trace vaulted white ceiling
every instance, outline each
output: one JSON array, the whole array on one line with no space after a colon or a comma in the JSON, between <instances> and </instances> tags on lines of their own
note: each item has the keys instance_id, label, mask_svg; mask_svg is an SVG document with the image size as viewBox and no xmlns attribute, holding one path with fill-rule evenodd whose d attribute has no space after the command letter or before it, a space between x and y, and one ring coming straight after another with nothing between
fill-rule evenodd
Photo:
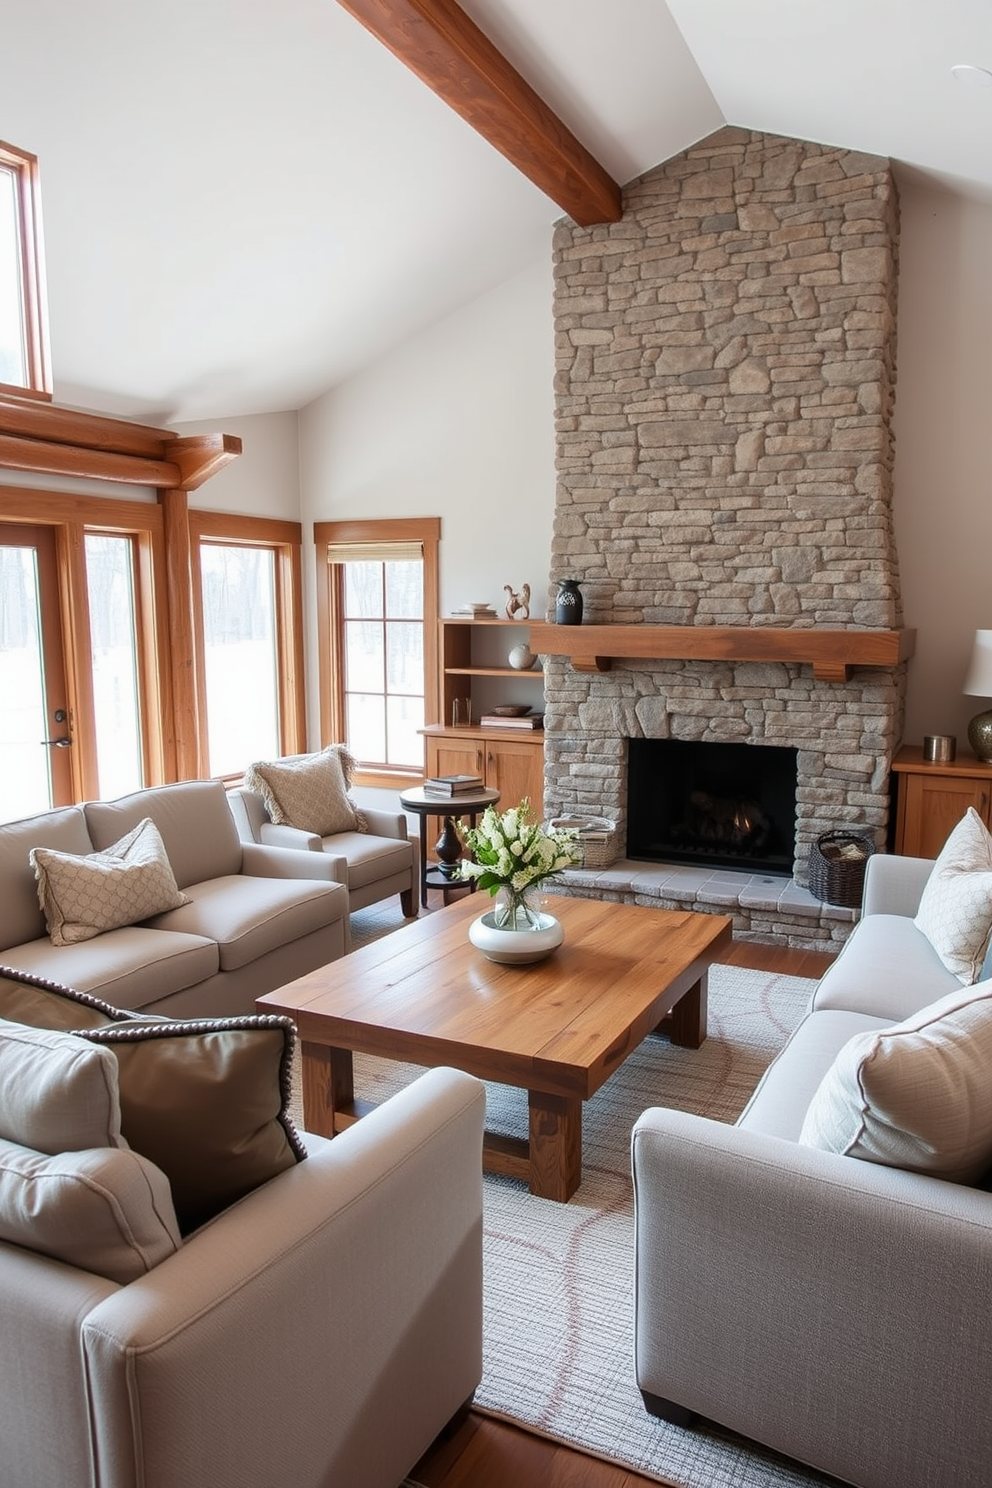
<instances>
[{"instance_id":1,"label":"vaulted white ceiling","mask_svg":"<svg viewBox=\"0 0 992 1488\"><path fill-rule=\"evenodd\" d=\"M57 401L167 423L300 407L419 329L550 251L550 227L562 212L332 0L0 0L0 138L37 153L41 163L55 393ZM992 89L956 80L950 69L961 62L992 70L992 0L653 0L461 0L464 8L618 182L626 182L727 122L890 156L903 176L929 179L992 202Z\"/></svg>"}]
</instances>

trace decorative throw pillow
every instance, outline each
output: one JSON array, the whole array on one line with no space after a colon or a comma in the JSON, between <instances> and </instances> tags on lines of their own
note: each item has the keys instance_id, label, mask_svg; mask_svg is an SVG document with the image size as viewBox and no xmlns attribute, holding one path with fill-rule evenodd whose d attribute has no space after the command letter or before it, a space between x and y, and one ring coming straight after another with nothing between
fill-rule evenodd
<instances>
[{"instance_id":1,"label":"decorative throw pillow","mask_svg":"<svg viewBox=\"0 0 992 1488\"><path fill-rule=\"evenodd\" d=\"M319 753L293 756L278 760L257 762L249 766L244 775L245 786L262 796L273 823L290 825L323 837L346 831L364 831L368 825L348 793L356 762L344 745L333 744Z\"/></svg>"},{"instance_id":2,"label":"decorative throw pillow","mask_svg":"<svg viewBox=\"0 0 992 1488\"><path fill-rule=\"evenodd\" d=\"M78 943L115 928L132 924L191 902L187 896L179 891L160 835L151 818L146 818L107 850L81 856L44 848L32 848L29 857L37 879L39 899L53 944L61 946Z\"/></svg>"},{"instance_id":3,"label":"decorative throw pillow","mask_svg":"<svg viewBox=\"0 0 992 1488\"><path fill-rule=\"evenodd\" d=\"M0 965L0 1018L39 1029L71 1031L87 1027L94 1027L115 1021L128 1021L136 1015L118 1009L91 994L75 990L28 972Z\"/></svg>"},{"instance_id":4,"label":"decorative throw pillow","mask_svg":"<svg viewBox=\"0 0 992 1488\"><path fill-rule=\"evenodd\" d=\"M122 1133L131 1147L154 1162L168 1177L181 1232L188 1233L256 1187L307 1156L288 1113L295 1027L291 1019L272 1015L213 1020L117 1022L79 1030L78 1037L113 1051L118 1061Z\"/></svg>"},{"instance_id":5,"label":"decorative throw pillow","mask_svg":"<svg viewBox=\"0 0 992 1488\"><path fill-rule=\"evenodd\" d=\"M180 1022L132 1015L88 994L10 968L0 967L0 1017L38 1028L64 1030L116 1057L122 1140L155 1162L168 1176L183 1234L307 1154L288 1113L296 1029L291 1019L272 1015Z\"/></svg>"},{"instance_id":6,"label":"decorative throw pillow","mask_svg":"<svg viewBox=\"0 0 992 1488\"><path fill-rule=\"evenodd\" d=\"M117 1063L110 1051L92 1046L72 1035L0 1021L0 1138L49 1155L92 1148L126 1146L121 1135Z\"/></svg>"},{"instance_id":7,"label":"decorative throw pillow","mask_svg":"<svg viewBox=\"0 0 992 1488\"><path fill-rule=\"evenodd\" d=\"M0 1138L0 1239L57 1259L124 1285L145 1273L179 1249L182 1244L166 1178L151 1162L134 1152L118 1148L97 1148L48 1156Z\"/></svg>"},{"instance_id":8,"label":"decorative throw pillow","mask_svg":"<svg viewBox=\"0 0 992 1488\"><path fill-rule=\"evenodd\" d=\"M950 834L926 883L914 923L930 942L946 967L966 984L971 985L979 978L992 935L992 837L975 810L970 808Z\"/></svg>"},{"instance_id":9,"label":"decorative throw pillow","mask_svg":"<svg viewBox=\"0 0 992 1488\"><path fill-rule=\"evenodd\" d=\"M959 1182L970 1182L981 1176L992 1164L992 987L982 983L981 988L960 988L890 1028L854 1036L839 1052L812 1099L799 1138L802 1144L873 1162L926 1173Z\"/></svg>"}]
</instances>

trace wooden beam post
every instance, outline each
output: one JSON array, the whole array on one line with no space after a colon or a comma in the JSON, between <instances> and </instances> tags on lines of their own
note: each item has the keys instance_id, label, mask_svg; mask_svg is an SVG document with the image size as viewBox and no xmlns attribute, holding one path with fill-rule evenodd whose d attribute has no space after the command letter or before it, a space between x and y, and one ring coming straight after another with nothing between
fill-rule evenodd
<instances>
[{"instance_id":1,"label":"wooden beam post","mask_svg":"<svg viewBox=\"0 0 992 1488\"><path fill-rule=\"evenodd\" d=\"M508 160L582 226L619 221L622 215L621 189L454 0L338 0L342 6Z\"/></svg>"}]
</instances>

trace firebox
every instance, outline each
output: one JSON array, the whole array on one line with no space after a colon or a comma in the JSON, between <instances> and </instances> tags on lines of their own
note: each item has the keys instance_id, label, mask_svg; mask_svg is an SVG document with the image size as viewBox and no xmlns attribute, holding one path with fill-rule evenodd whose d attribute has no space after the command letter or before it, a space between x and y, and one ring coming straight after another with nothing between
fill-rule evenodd
<instances>
[{"instance_id":1,"label":"firebox","mask_svg":"<svg viewBox=\"0 0 992 1488\"><path fill-rule=\"evenodd\" d=\"M753 744L649 739L628 739L627 855L630 859L703 865L793 875L796 821L797 749Z\"/></svg>"}]
</instances>

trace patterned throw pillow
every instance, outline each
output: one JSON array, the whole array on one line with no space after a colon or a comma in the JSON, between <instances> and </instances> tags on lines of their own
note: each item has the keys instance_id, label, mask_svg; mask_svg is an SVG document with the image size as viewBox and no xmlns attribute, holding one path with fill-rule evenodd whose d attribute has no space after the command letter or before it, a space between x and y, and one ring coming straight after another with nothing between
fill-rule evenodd
<instances>
[{"instance_id":1,"label":"patterned throw pillow","mask_svg":"<svg viewBox=\"0 0 992 1488\"><path fill-rule=\"evenodd\" d=\"M958 989L892 1027L854 1036L839 1052L810 1103L799 1139L802 1144L860 1159L967 1183L982 1177L992 1163L992 990L986 986Z\"/></svg>"},{"instance_id":2,"label":"patterned throw pillow","mask_svg":"<svg viewBox=\"0 0 992 1488\"><path fill-rule=\"evenodd\" d=\"M344 745L334 744L319 753L293 756L278 760L255 762L245 771L244 780L247 787L262 796L272 821L278 824L287 824L322 837L349 831L366 831L367 823L348 793L356 762Z\"/></svg>"},{"instance_id":3,"label":"patterned throw pillow","mask_svg":"<svg viewBox=\"0 0 992 1488\"><path fill-rule=\"evenodd\" d=\"M971 985L980 977L992 934L992 837L975 810L970 808L950 834L926 883L914 923L933 946L944 965L966 985Z\"/></svg>"},{"instance_id":4,"label":"patterned throw pillow","mask_svg":"<svg viewBox=\"0 0 992 1488\"><path fill-rule=\"evenodd\" d=\"M146 818L107 850L81 856L44 848L33 848L28 856L38 881L39 898L53 944L61 946L82 942L115 928L136 923L191 902L178 888L159 832L150 818Z\"/></svg>"}]
</instances>

